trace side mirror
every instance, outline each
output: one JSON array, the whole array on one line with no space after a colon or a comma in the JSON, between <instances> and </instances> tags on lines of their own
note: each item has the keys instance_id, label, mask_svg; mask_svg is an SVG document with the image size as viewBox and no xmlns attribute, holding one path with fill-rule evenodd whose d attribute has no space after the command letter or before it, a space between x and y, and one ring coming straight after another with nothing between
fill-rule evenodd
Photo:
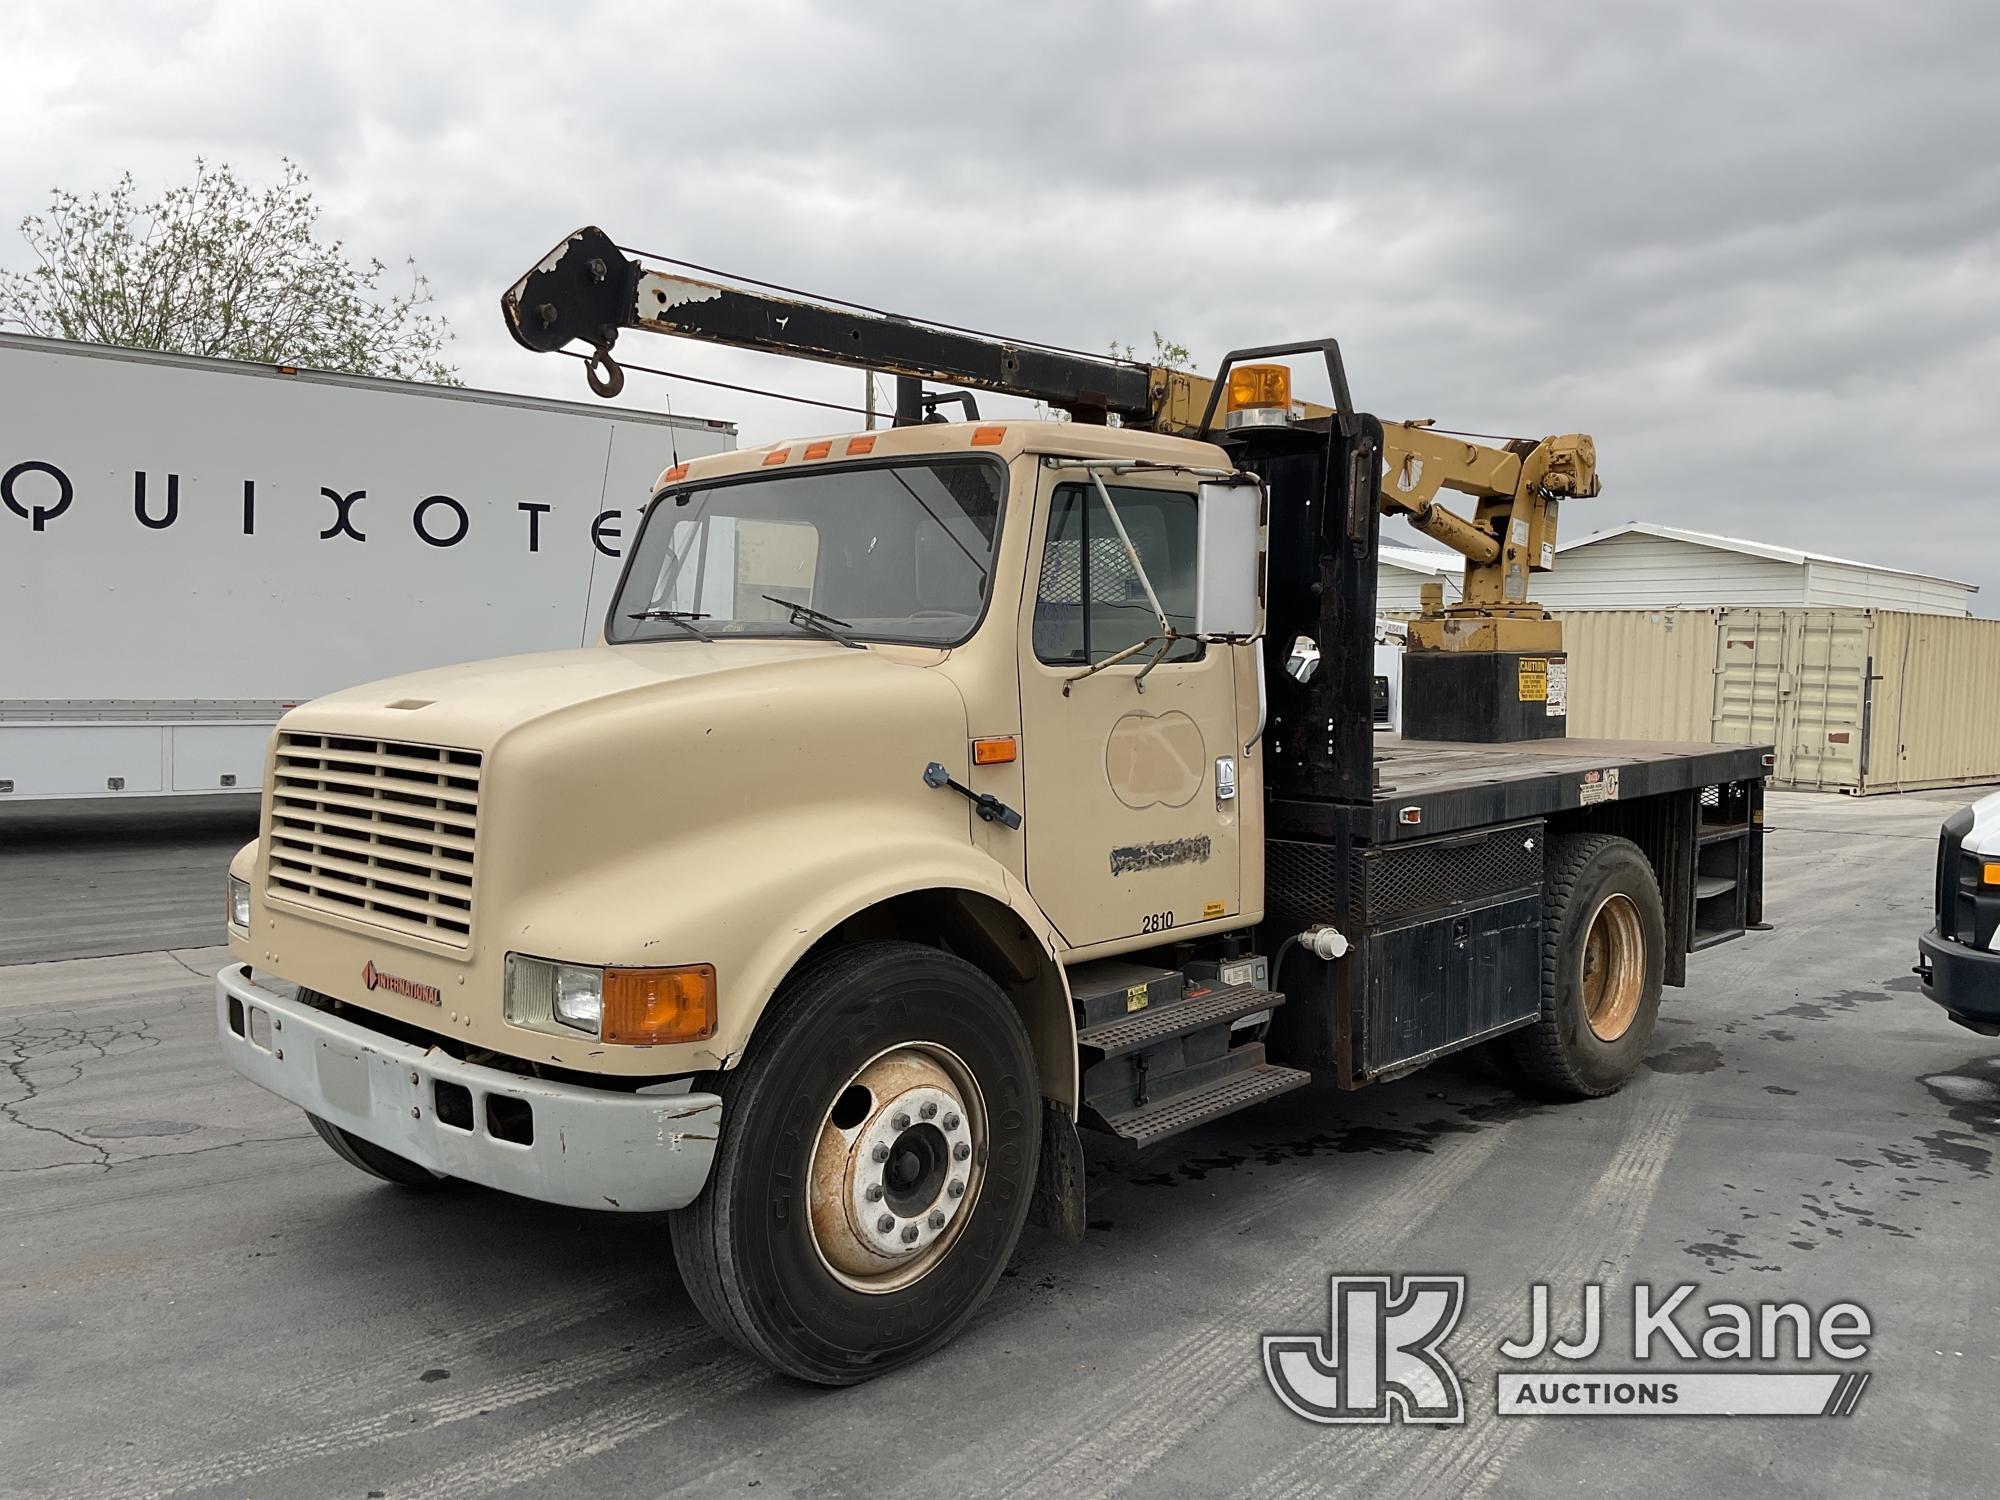
<instances>
[{"instance_id":1,"label":"side mirror","mask_svg":"<svg viewBox=\"0 0 2000 1500\"><path fill-rule=\"evenodd\" d=\"M1257 482L1204 483L1199 486L1196 571L1195 634L1200 637L1244 639L1254 636L1261 627L1265 558L1263 489Z\"/></svg>"}]
</instances>

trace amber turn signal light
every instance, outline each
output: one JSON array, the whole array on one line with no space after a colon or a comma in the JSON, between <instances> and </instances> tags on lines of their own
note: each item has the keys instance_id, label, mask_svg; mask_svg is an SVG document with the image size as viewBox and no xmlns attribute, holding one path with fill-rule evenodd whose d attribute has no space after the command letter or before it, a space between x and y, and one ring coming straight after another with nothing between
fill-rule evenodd
<instances>
[{"instance_id":1,"label":"amber turn signal light","mask_svg":"<svg viewBox=\"0 0 2000 1500\"><path fill-rule=\"evenodd\" d=\"M1012 736L975 739L972 744L972 762L977 765L996 765L1012 763L1017 759L1017 742Z\"/></svg>"},{"instance_id":2,"label":"amber turn signal light","mask_svg":"<svg viewBox=\"0 0 2000 1500\"><path fill-rule=\"evenodd\" d=\"M1982 883L1991 886L2000 886L2000 862L1990 862L1983 862L1982 875Z\"/></svg>"},{"instance_id":3,"label":"amber turn signal light","mask_svg":"<svg viewBox=\"0 0 2000 1500\"><path fill-rule=\"evenodd\" d=\"M713 1037L716 1027L716 971L712 965L702 964L657 969L615 968L605 970L601 1032L604 1042L627 1044L661 1044L700 1041Z\"/></svg>"}]
</instances>

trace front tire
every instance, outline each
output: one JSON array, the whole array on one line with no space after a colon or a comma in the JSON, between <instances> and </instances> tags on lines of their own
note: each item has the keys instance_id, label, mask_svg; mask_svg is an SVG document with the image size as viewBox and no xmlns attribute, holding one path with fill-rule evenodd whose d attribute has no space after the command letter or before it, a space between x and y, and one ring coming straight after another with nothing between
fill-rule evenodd
<instances>
[{"instance_id":1,"label":"front tire","mask_svg":"<svg viewBox=\"0 0 2000 1500\"><path fill-rule=\"evenodd\" d=\"M1529 1084L1544 1092L1574 1098L1600 1097L1618 1090L1639 1067L1651 1038L1661 998L1666 926L1657 879L1643 852L1629 840L1609 835L1564 835L1550 840L1544 896L1542 1006L1537 1023L1501 1040L1511 1045L1512 1061Z\"/></svg>"},{"instance_id":2,"label":"front tire","mask_svg":"<svg viewBox=\"0 0 2000 1500\"><path fill-rule=\"evenodd\" d=\"M307 1111L306 1116L315 1132L345 1161L368 1174L403 1188L421 1191L436 1190L451 1181L418 1164L352 1134Z\"/></svg>"},{"instance_id":3,"label":"front tire","mask_svg":"<svg viewBox=\"0 0 2000 1500\"><path fill-rule=\"evenodd\" d=\"M1040 1099L1031 1045L1011 1004L991 978L954 956L905 942L870 942L834 951L801 970L781 988L745 1061L724 1079L721 1139L709 1182L695 1203L671 1215L671 1237L683 1280L707 1322L739 1347L795 1378L830 1385L853 1384L924 1356L951 1339L988 1295L1015 1248L1029 1205L1039 1149Z\"/></svg>"}]
</instances>

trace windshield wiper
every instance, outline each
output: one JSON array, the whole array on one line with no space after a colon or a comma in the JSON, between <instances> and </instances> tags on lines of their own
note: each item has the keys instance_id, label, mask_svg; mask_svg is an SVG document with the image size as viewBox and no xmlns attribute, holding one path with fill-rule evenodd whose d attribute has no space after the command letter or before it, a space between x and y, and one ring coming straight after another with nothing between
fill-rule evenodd
<instances>
[{"instance_id":1,"label":"windshield wiper","mask_svg":"<svg viewBox=\"0 0 2000 1500\"><path fill-rule=\"evenodd\" d=\"M787 609L789 613L790 623L810 629L851 649L863 649L859 643L842 631L853 628L846 622L808 605L763 593L762 598Z\"/></svg>"},{"instance_id":2,"label":"windshield wiper","mask_svg":"<svg viewBox=\"0 0 2000 1500\"><path fill-rule=\"evenodd\" d=\"M714 644L714 638L695 624L695 620L710 618L707 613L660 608L651 608L631 613L628 618L642 621L646 620L663 619L678 626L688 633L707 643Z\"/></svg>"}]
</instances>

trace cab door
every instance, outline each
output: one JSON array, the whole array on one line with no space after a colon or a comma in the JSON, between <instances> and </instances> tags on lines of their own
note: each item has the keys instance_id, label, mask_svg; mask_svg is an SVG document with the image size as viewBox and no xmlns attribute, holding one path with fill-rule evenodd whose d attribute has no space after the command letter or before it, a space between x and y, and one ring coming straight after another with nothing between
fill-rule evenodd
<instances>
[{"instance_id":1,"label":"cab door","mask_svg":"<svg viewBox=\"0 0 2000 1500\"><path fill-rule=\"evenodd\" d=\"M1240 911L1238 783L1241 766L1233 649L1183 638L1149 667L1161 642L1157 617L1094 482L1083 469L1044 469L1036 504L1036 548L1020 626L1026 862L1030 892L1071 946L1079 948L1229 918ZM1180 631L1194 630L1198 501L1195 483L1181 476L1136 475L1105 482L1114 507L1171 623ZM1101 664L1136 644L1140 650L1111 666Z\"/></svg>"}]
</instances>

